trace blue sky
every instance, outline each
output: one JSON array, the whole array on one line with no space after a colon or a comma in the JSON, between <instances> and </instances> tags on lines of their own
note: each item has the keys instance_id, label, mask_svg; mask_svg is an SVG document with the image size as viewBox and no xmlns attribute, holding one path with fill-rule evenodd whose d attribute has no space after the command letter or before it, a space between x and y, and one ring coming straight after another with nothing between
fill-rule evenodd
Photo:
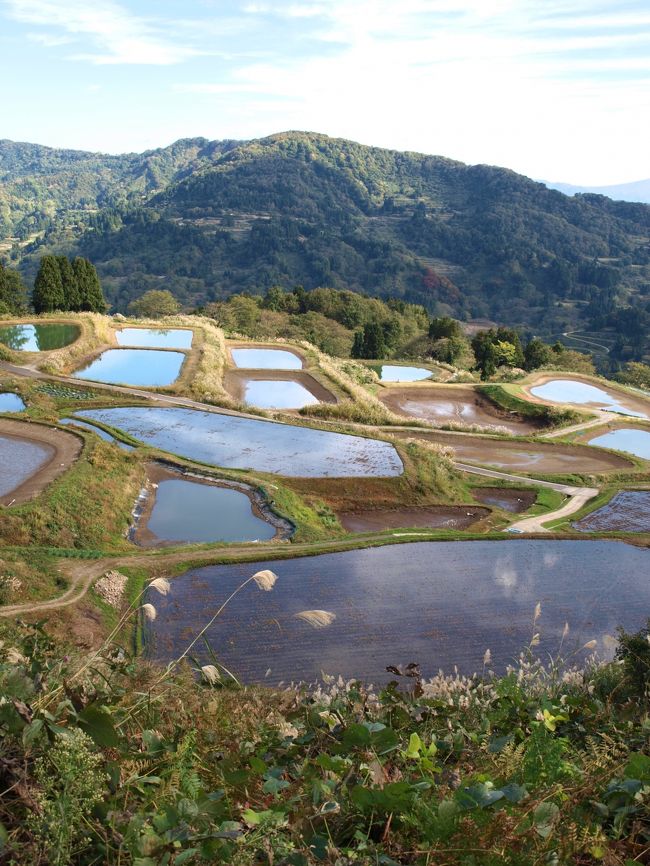
<instances>
[{"instance_id":1,"label":"blue sky","mask_svg":"<svg viewBox=\"0 0 650 866\"><path fill-rule=\"evenodd\" d=\"M440 154L467 162L504 165L533 177L582 184L616 183L650 177L650 3L646 0L616 3L591 0L287 0L0 0L0 71L2 75L2 137L50 145L117 152L157 148L182 137L253 138L288 129L306 129L386 147Z\"/></svg>"}]
</instances>

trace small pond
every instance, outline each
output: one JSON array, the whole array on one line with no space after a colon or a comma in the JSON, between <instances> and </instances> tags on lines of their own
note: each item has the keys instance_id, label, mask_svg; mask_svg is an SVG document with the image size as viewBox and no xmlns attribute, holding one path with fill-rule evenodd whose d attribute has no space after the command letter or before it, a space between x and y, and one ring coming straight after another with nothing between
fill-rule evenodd
<instances>
[{"instance_id":1,"label":"small pond","mask_svg":"<svg viewBox=\"0 0 650 866\"><path fill-rule=\"evenodd\" d=\"M134 447L117 439L101 428L76 418L62 418L58 423L67 425L74 426L93 432L105 441L114 443L123 450L128 451L133 451Z\"/></svg>"},{"instance_id":2,"label":"small pond","mask_svg":"<svg viewBox=\"0 0 650 866\"><path fill-rule=\"evenodd\" d=\"M13 350L35 352L49 351L62 348L72 343L78 338L80 330L77 325L61 323L25 324L0 327L0 343L3 343Z\"/></svg>"},{"instance_id":3,"label":"small pond","mask_svg":"<svg viewBox=\"0 0 650 866\"><path fill-rule=\"evenodd\" d=\"M5 495L21 485L43 465L50 459L53 449L41 444L0 435L0 495Z\"/></svg>"},{"instance_id":4,"label":"small pond","mask_svg":"<svg viewBox=\"0 0 650 866\"><path fill-rule=\"evenodd\" d=\"M594 438L587 444L627 452L643 459L650 460L650 432L646 430L630 428L620 428Z\"/></svg>"},{"instance_id":5,"label":"small pond","mask_svg":"<svg viewBox=\"0 0 650 866\"><path fill-rule=\"evenodd\" d=\"M6 413L13 412L20 412L24 411L26 407L24 402L17 394L10 392L2 392L0 395L0 412Z\"/></svg>"},{"instance_id":6,"label":"small pond","mask_svg":"<svg viewBox=\"0 0 650 866\"><path fill-rule=\"evenodd\" d=\"M98 358L76 371L73 375L78 378L113 384L147 387L162 387L170 385L177 379L186 356L182 352L142 349L112 349L104 351Z\"/></svg>"},{"instance_id":7,"label":"small pond","mask_svg":"<svg viewBox=\"0 0 650 866\"><path fill-rule=\"evenodd\" d=\"M608 411L636 417L650 417L647 413L635 409L628 405L624 397L581 381L566 379L555 379L530 389L531 394L544 400L562 404L591 405Z\"/></svg>"},{"instance_id":8,"label":"small pond","mask_svg":"<svg viewBox=\"0 0 650 866\"><path fill-rule=\"evenodd\" d=\"M153 506L148 514L146 508L133 536L135 541L146 546L153 546L158 542L178 543L266 541L276 536L276 528L256 513L251 498L242 491L228 487L179 477L162 479L158 482L153 499Z\"/></svg>"},{"instance_id":9,"label":"small pond","mask_svg":"<svg viewBox=\"0 0 650 866\"><path fill-rule=\"evenodd\" d=\"M387 382L415 382L424 380L432 377L432 371L424 368L410 366L388 365L378 365L373 367L380 377L380 381Z\"/></svg>"},{"instance_id":10,"label":"small pond","mask_svg":"<svg viewBox=\"0 0 650 866\"><path fill-rule=\"evenodd\" d=\"M300 383L295 381L275 380L262 380L253 379L243 380L244 388L244 403L261 408L276 409L296 409L315 404L320 402L317 397Z\"/></svg>"},{"instance_id":11,"label":"small pond","mask_svg":"<svg viewBox=\"0 0 650 866\"><path fill-rule=\"evenodd\" d=\"M571 629L563 644L563 654L579 664L583 657L579 650L588 640L597 639L599 655L611 657L618 625L633 631L644 625L650 608L650 550L618 542L531 540L514 539L502 541L420 542L286 560L264 561L197 568L171 579L171 592L164 597L151 590L146 600L156 605L157 618L147 626L146 643L149 657L164 661L177 657L233 590L258 570L271 569L279 576L273 591L263 593L253 583L237 595L207 632L206 638L219 659L245 682L316 681L325 672L381 683L387 681L386 665L420 662L424 676L433 676L440 667L450 673L456 664L465 675L482 670L485 650L491 649L494 669L500 672L531 642L534 606L541 602L541 616L534 629L540 634L539 657L556 657L566 621ZM328 628L314 629L295 615L314 608L331 612L337 617ZM192 651L209 662L206 648L198 643Z\"/></svg>"},{"instance_id":12,"label":"small pond","mask_svg":"<svg viewBox=\"0 0 650 866\"><path fill-rule=\"evenodd\" d=\"M278 349L244 348L233 348L231 352L233 362L237 368L256 369L274 369L283 370L302 369L303 365L301 358L292 352Z\"/></svg>"},{"instance_id":13,"label":"small pond","mask_svg":"<svg viewBox=\"0 0 650 866\"><path fill-rule=\"evenodd\" d=\"M650 532L650 491L631 491L618 492L607 504L573 524L576 529L586 532L597 531Z\"/></svg>"},{"instance_id":14,"label":"small pond","mask_svg":"<svg viewBox=\"0 0 650 866\"><path fill-rule=\"evenodd\" d=\"M123 430L133 437L163 450L211 465L242 469L250 469L294 477L337 477L396 476L404 472L401 460L393 445L382 441L279 423L262 421L190 409L168 408L125 407L82 411L74 414Z\"/></svg>"},{"instance_id":15,"label":"small pond","mask_svg":"<svg viewBox=\"0 0 650 866\"><path fill-rule=\"evenodd\" d=\"M128 347L143 347L167 349L191 349L193 334L192 330L186 329L161 329L130 327L125 327L115 332L116 340L119 346Z\"/></svg>"}]
</instances>

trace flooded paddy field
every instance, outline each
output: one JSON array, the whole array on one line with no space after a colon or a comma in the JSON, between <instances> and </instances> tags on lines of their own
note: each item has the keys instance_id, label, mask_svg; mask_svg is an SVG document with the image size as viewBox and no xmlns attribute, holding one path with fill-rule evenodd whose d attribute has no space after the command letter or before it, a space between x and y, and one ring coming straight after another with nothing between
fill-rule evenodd
<instances>
[{"instance_id":1,"label":"flooded paddy field","mask_svg":"<svg viewBox=\"0 0 650 866\"><path fill-rule=\"evenodd\" d=\"M64 431L38 424L10 420L2 418L0 422L0 505L7 505L11 502L19 504L30 499L65 471L81 452L82 444L80 438Z\"/></svg>"},{"instance_id":2,"label":"flooded paddy field","mask_svg":"<svg viewBox=\"0 0 650 866\"><path fill-rule=\"evenodd\" d=\"M436 506L406 507L395 509L368 509L341 513L337 515L340 523L348 532L359 533L379 531L398 528L429 528L464 529L471 526L490 514L490 509L470 505L457 506L440 505Z\"/></svg>"},{"instance_id":3,"label":"flooded paddy field","mask_svg":"<svg viewBox=\"0 0 650 866\"><path fill-rule=\"evenodd\" d=\"M392 388L384 390L378 394L379 399L395 413L440 425L451 423L505 429L516 434L525 435L536 430L536 425L517 416L500 410L471 387L450 385L427 385L418 387Z\"/></svg>"},{"instance_id":4,"label":"flooded paddy field","mask_svg":"<svg viewBox=\"0 0 650 866\"><path fill-rule=\"evenodd\" d=\"M75 371L72 375L77 378L112 384L145 387L164 387L172 384L178 377L186 356L182 352L145 349L110 349L101 353L97 358Z\"/></svg>"},{"instance_id":5,"label":"flooded paddy field","mask_svg":"<svg viewBox=\"0 0 650 866\"><path fill-rule=\"evenodd\" d=\"M646 460L650 460L650 430L639 428L616 427L606 433L595 436L589 434L591 438L587 439L589 445L598 446L629 453Z\"/></svg>"},{"instance_id":6,"label":"flooded paddy field","mask_svg":"<svg viewBox=\"0 0 650 866\"><path fill-rule=\"evenodd\" d=\"M391 477L403 474L402 462L395 448L387 442L274 422L250 419L191 409L171 408L125 407L79 411L74 416L93 420L120 429L142 442L186 458L212 465L238 469L249 469L293 477Z\"/></svg>"},{"instance_id":7,"label":"flooded paddy field","mask_svg":"<svg viewBox=\"0 0 650 866\"><path fill-rule=\"evenodd\" d=\"M497 487L481 487L472 489L472 494L474 499L484 504L497 507L512 513L522 513L526 511L536 502L537 494L535 490L527 490L515 488Z\"/></svg>"},{"instance_id":8,"label":"flooded paddy field","mask_svg":"<svg viewBox=\"0 0 650 866\"><path fill-rule=\"evenodd\" d=\"M25 411L26 407L24 402L19 395L12 392L0 392L0 413L17 413Z\"/></svg>"},{"instance_id":9,"label":"flooded paddy field","mask_svg":"<svg viewBox=\"0 0 650 866\"><path fill-rule=\"evenodd\" d=\"M61 418L59 421L60 424L73 426L90 431L96 434L105 441L114 443L123 450L128 451L133 451L135 447L117 439L101 428L76 418Z\"/></svg>"},{"instance_id":10,"label":"flooded paddy field","mask_svg":"<svg viewBox=\"0 0 650 866\"><path fill-rule=\"evenodd\" d=\"M279 537L288 537L293 529L292 525L273 513L262 496L249 486L236 482L220 481L172 470L158 463L147 466L148 484L141 495L136 508L134 526L129 536L137 544L144 547L157 547L179 543L264 541Z\"/></svg>"},{"instance_id":11,"label":"flooded paddy field","mask_svg":"<svg viewBox=\"0 0 650 866\"><path fill-rule=\"evenodd\" d=\"M630 416L650 419L650 402L618 390L594 385L588 382L575 378L548 378L528 389L531 395L546 402L598 409Z\"/></svg>"},{"instance_id":12,"label":"flooded paddy field","mask_svg":"<svg viewBox=\"0 0 650 866\"><path fill-rule=\"evenodd\" d=\"M224 378L224 384L229 393L237 400L259 408L274 409L296 409L322 402L336 403L334 395L309 374L301 371L295 372L287 371L247 372L236 370L227 372Z\"/></svg>"},{"instance_id":13,"label":"flooded paddy field","mask_svg":"<svg viewBox=\"0 0 650 866\"><path fill-rule=\"evenodd\" d=\"M79 337L80 331L78 325L62 323L22 324L4 326L0 327L0 341L14 351L37 352L51 351L62 348L74 342Z\"/></svg>"},{"instance_id":14,"label":"flooded paddy field","mask_svg":"<svg viewBox=\"0 0 650 866\"><path fill-rule=\"evenodd\" d=\"M617 493L607 504L573 524L574 528L584 532L597 531L605 532L610 531L637 532L650 532L650 491L629 490Z\"/></svg>"},{"instance_id":15,"label":"flooded paddy field","mask_svg":"<svg viewBox=\"0 0 650 866\"><path fill-rule=\"evenodd\" d=\"M424 368L412 366L388 365L373 365L372 368L379 376L381 382L415 382L430 379L433 375L431 370Z\"/></svg>"},{"instance_id":16,"label":"flooded paddy field","mask_svg":"<svg viewBox=\"0 0 650 866\"><path fill-rule=\"evenodd\" d=\"M253 583L235 597L205 635L217 658L245 682L274 684L296 680L317 681L323 672L382 683L392 678L385 666L419 662L425 676L435 675L440 667L451 673L454 665L467 674L482 670L485 650L491 649L494 669L500 672L531 642L534 605L541 603L541 616L534 629L540 633L539 657L556 656L566 622L571 630L561 649L565 658L591 640L597 640L600 655L611 658L618 625L632 631L644 625L650 605L650 550L617 542L529 540L515 539L502 541L420 542L294 559L197 568L171 580L171 592L164 597L152 591L146 599L157 607L156 621L147 624L146 639L147 656L165 662L178 656L232 591L259 569L272 569L279 577L271 593L259 591ZM333 613L337 617L328 628L314 629L295 615L315 608ZM192 651L206 662L212 661L201 642ZM578 664L583 657L579 651L571 660Z\"/></svg>"},{"instance_id":17,"label":"flooded paddy field","mask_svg":"<svg viewBox=\"0 0 650 866\"><path fill-rule=\"evenodd\" d=\"M115 338L120 347L142 347L166 349L183 349L188 350L192 347L193 331L189 329L161 329L134 327L125 327L115 332Z\"/></svg>"},{"instance_id":18,"label":"flooded paddy field","mask_svg":"<svg viewBox=\"0 0 650 866\"><path fill-rule=\"evenodd\" d=\"M568 445L542 442L528 443L504 439L500 440L477 436L439 432L418 431L414 430L392 430L393 435L406 439L420 439L453 448L457 461L489 465L501 469L544 474L602 473L633 468L633 464L622 455L612 454L582 445Z\"/></svg>"},{"instance_id":19,"label":"flooded paddy field","mask_svg":"<svg viewBox=\"0 0 650 866\"><path fill-rule=\"evenodd\" d=\"M303 361L299 355L291 351L282 349L255 347L232 347L230 353L235 367L245 369L290 370L299 370L303 368Z\"/></svg>"}]
</instances>

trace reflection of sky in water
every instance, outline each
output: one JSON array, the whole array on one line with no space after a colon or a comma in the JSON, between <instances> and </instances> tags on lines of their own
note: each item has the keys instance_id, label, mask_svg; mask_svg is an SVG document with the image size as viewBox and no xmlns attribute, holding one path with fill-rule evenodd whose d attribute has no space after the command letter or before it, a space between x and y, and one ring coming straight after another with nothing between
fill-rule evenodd
<instances>
[{"instance_id":1,"label":"reflection of sky in water","mask_svg":"<svg viewBox=\"0 0 650 866\"><path fill-rule=\"evenodd\" d=\"M143 349L111 349L104 352L89 364L74 372L74 376L78 378L115 384L125 384L136 386L164 387L174 382L178 376L186 356L180 352Z\"/></svg>"},{"instance_id":2,"label":"reflection of sky in water","mask_svg":"<svg viewBox=\"0 0 650 866\"><path fill-rule=\"evenodd\" d=\"M301 384L293 381L271 380L247 380L245 387L244 401L248 404L262 408L300 408L320 402L312 393Z\"/></svg>"},{"instance_id":3,"label":"reflection of sky in water","mask_svg":"<svg viewBox=\"0 0 650 866\"><path fill-rule=\"evenodd\" d=\"M191 349L193 331L184 329L162 329L130 328L126 327L115 332L116 340L119 346L135 346L172 349Z\"/></svg>"},{"instance_id":4,"label":"reflection of sky in water","mask_svg":"<svg viewBox=\"0 0 650 866\"><path fill-rule=\"evenodd\" d=\"M531 388L530 392L535 396L553 402L583 405L592 403L600 405L607 410L613 412L641 418L650 417L646 414L628 408L620 403L618 398L613 393L579 381L558 379L546 382L542 385Z\"/></svg>"},{"instance_id":5,"label":"reflection of sky in water","mask_svg":"<svg viewBox=\"0 0 650 866\"><path fill-rule=\"evenodd\" d=\"M52 452L50 448L36 443L0 436L0 495L4 495L20 485L36 471L41 465L45 463Z\"/></svg>"},{"instance_id":6,"label":"reflection of sky in water","mask_svg":"<svg viewBox=\"0 0 650 866\"><path fill-rule=\"evenodd\" d=\"M150 655L167 660L179 653L231 590L257 570L270 567L280 578L270 594L246 587L209 631L209 642L220 659L246 681L262 681L269 666L272 671L269 682L317 678L322 671L384 682L386 665L418 661L427 675L458 665L466 674L481 669L485 648L491 648L495 669L501 670L529 643L533 632L533 612L537 601L542 604L542 615L534 630L541 632L540 655L556 654L565 622L571 627L564 649L566 655L597 638L601 654L612 653L606 635L615 635L618 624L634 630L643 623L650 605L650 584L643 578L650 564L650 551L612 542L506 541L415 543L283 561L200 568L174 579L169 597L149 597L158 609ZM338 616L331 627L316 631L293 617L303 609L326 609Z\"/></svg>"},{"instance_id":7,"label":"reflection of sky in water","mask_svg":"<svg viewBox=\"0 0 650 866\"><path fill-rule=\"evenodd\" d=\"M25 405L22 399L15 393L6 392L4 393L0 393L0 412L6 413L15 412L21 412L25 410Z\"/></svg>"},{"instance_id":8,"label":"reflection of sky in water","mask_svg":"<svg viewBox=\"0 0 650 866\"><path fill-rule=\"evenodd\" d=\"M431 377L433 373L428 369L409 366L389 365L384 365L376 369L379 371L381 381L394 382L412 382L421 381Z\"/></svg>"},{"instance_id":9,"label":"reflection of sky in water","mask_svg":"<svg viewBox=\"0 0 650 866\"><path fill-rule=\"evenodd\" d=\"M277 349L265 349L244 348L230 350L235 367L249 369L274 369L281 370L302 369L303 364L300 358L291 352Z\"/></svg>"},{"instance_id":10,"label":"reflection of sky in water","mask_svg":"<svg viewBox=\"0 0 650 866\"><path fill-rule=\"evenodd\" d=\"M213 465L262 471L294 477L334 477L395 476L403 473L402 462L393 446L385 442L330 432L189 409L125 407L110 409L80 411L74 415L88 418L125 431L135 438L167 451Z\"/></svg>"},{"instance_id":11,"label":"reflection of sky in water","mask_svg":"<svg viewBox=\"0 0 650 866\"><path fill-rule=\"evenodd\" d=\"M597 437L589 441L589 445L598 446L628 452L644 459L650 460L650 433L646 430L626 428L622 428Z\"/></svg>"}]
</instances>

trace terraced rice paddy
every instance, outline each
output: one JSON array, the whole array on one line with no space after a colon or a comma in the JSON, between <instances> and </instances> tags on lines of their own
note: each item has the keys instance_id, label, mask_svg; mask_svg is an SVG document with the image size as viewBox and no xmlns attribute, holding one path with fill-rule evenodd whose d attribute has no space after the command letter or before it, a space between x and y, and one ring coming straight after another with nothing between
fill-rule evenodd
<instances>
[{"instance_id":1,"label":"terraced rice paddy","mask_svg":"<svg viewBox=\"0 0 650 866\"><path fill-rule=\"evenodd\" d=\"M186 356L182 352L142 349L114 349L103 352L99 357L74 372L75 377L104 383L143 387L164 387L170 385L177 379Z\"/></svg>"}]
</instances>

